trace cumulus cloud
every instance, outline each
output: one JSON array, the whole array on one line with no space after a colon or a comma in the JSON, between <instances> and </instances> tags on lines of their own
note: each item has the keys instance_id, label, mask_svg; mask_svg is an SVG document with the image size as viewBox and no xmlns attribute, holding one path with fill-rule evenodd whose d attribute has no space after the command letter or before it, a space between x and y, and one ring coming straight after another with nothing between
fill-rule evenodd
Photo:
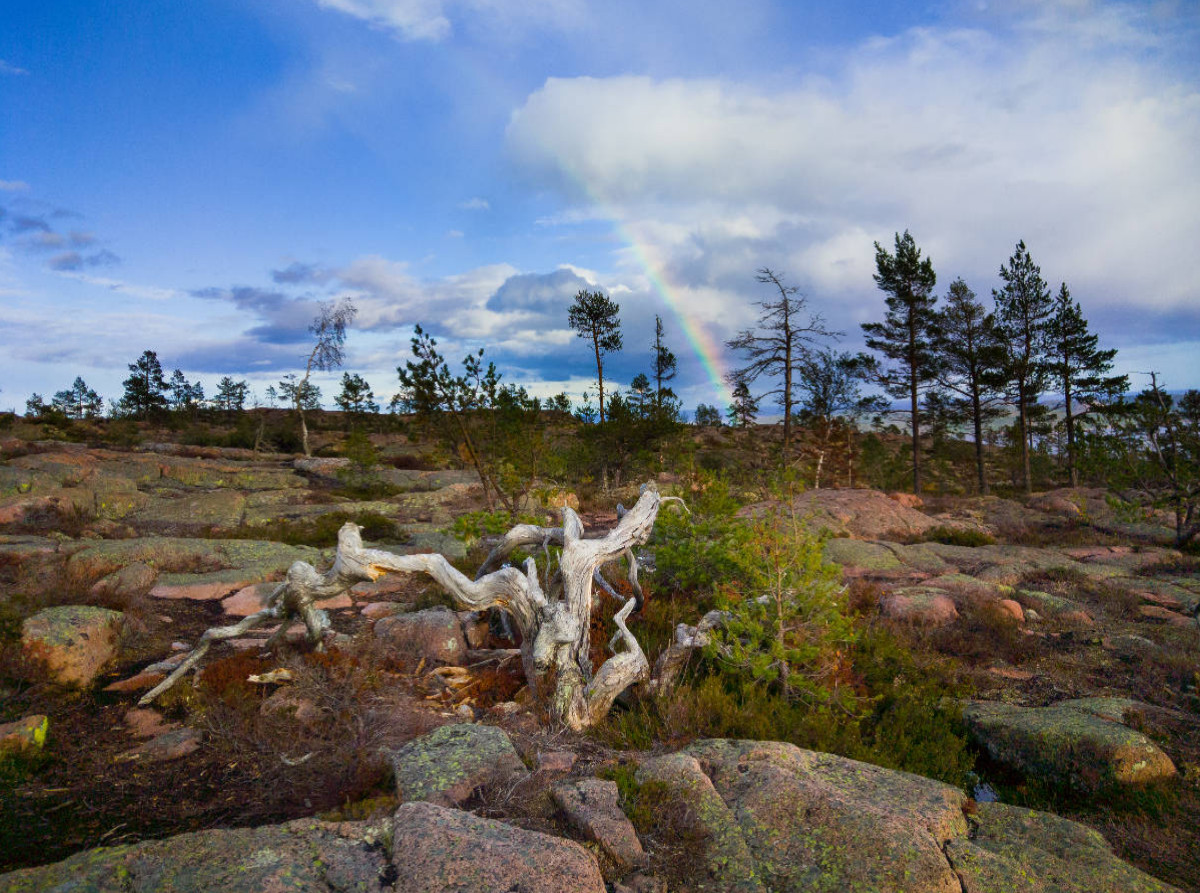
<instances>
[{"instance_id":1,"label":"cumulus cloud","mask_svg":"<svg viewBox=\"0 0 1200 893\"><path fill-rule=\"evenodd\" d=\"M889 243L893 231L909 228L934 260L944 283L962 273L985 295L1016 240L1024 237L1049 280L1066 279L1092 303L1162 311L1194 303L1200 274L1200 216L1200 90L1142 51L1165 39L1125 8L1060 4L1003 37L983 28L923 28L862 42L833 76L766 85L715 78L550 78L513 113L506 133L509 150L519 166L584 209L600 208L626 225L670 281L695 289L715 288L727 306L740 301L755 267L768 263L789 270L801 285L835 299L843 327L862 307L879 303L871 282L874 240ZM719 297L708 313L721 313Z\"/></svg>"}]
</instances>

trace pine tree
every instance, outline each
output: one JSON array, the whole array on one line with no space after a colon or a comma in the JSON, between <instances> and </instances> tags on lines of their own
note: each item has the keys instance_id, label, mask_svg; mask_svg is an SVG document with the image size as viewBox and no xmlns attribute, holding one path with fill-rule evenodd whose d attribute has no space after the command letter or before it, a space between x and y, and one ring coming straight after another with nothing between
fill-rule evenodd
<instances>
[{"instance_id":1,"label":"pine tree","mask_svg":"<svg viewBox=\"0 0 1200 893\"><path fill-rule=\"evenodd\" d=\"M988 486L984 458L984 423L1001 415L997 405L1003 398L1003 375L1004 350L1000 339L994 314L988 313L965 282L960 277L950 285L944 309L938 314L935 324L935 344L938 356L939 382L951 395L947 401L950 414L969 418L973 427L978 491L982 495L988 495Z\"/></svg>"},{"instance_id":2,"label":"pine tree","mask_svg":"<svg viewBox=\"0 0 1200 893\"><path fill-rule=\"evenodd\" d=\"M1100 350L1098 335L1090 332L1078 301L1072 301L1068 287L1064 281L1054 302L1053 315L1049 321L1050 374L1052 383L1063 394L1067 443L1067 462L1070 487L1078 486L1075 401L1087 404L1111 401L1128 391L1128 376L1109 376L1116 353L1115 349Z\"/></svg>"},{"instance_id":3,"label":"pine tree","mask_svg":"<svg viewBox=\"0 0 1200 893\"><path fill-rule=\"evenodd\" d=\"M876 241L876 272L874 279L878 288L886 294L887 311L883 322L862 324L867 347L883 355L889 362L887 366L872 365L873 377L893 398L908 398L911 421L913 485L914 493L920 493L920 398L936 381L936 355L932 341L936 297L933 292L936 276L931 260L922 258L913 238L907 230L902 235L895 233L895 254L890 254Z\"/></svg>"},{"instance_id":4,"label":"pine tree","mask_svg":"<svg viewBox=\"0 0 1200 893\"><path fill-rule=\"evenodd\" d=\"M369 383L357 373L353 374L347 372L343 374L341 391L334 401L343 412L357 417L367 413L378 413L379 407Z\"/></svg>"},{"instance_id":5,"label":"pine tree","mask_svg":"<svg viewBox=\"0 0 1200 893\"><path fill-rule=\"evenodd\" d=\"M597 370L599 403L599 420L602 425L606 419L605 408L603 368L603 354L620 351L623 347L619 316L620 306L599 291L580 290L569 310L569 323L579 337L592 341Z\"/></svg>"},{"instance_id":6,"label":"pine tree","mask_svg":"<svg viewBox=\"0 0 1200 893\"><path fill-rule=\"evenodd\" d=\"M653 392L649 377L644 373L638 373L630 383L630 391L627 401L628 407L635 416L640 419L647 419L653 416L658 408L655 404L657 394Z\"/></svg>"},{"instance_id":7,"label":"pine tree","mask_svg":"<svg viewBox=\"0 0 1200 893\"><path fill-rule=\"evenodd\" d=\"M697 405L695 413L694 422L697 427L718 427L722 425L722 420L720 410L715 406L701 403Z\"/></svg>"},{"instance_id":8,"label":"pine tree","mask_svg":"<svg viewBox=\"0 0 1200 893\"><path fill-rule=\"evenodd\" d=\"M227 412L241 412L244 408L249 389L247 382L243 380L237 381L226 375L218 382L218 388L214 401L218 409Z\"/></svg>"},{"instance_id":9,"label":"pine tree","mask_svg":"<svg viewBox=\"0 0 1200 893\"><path fill-rule=\"evenodd\" d=\"M663 418L675 419L678 415L678 400L674 392L666 383L674 379L677 374L677 360L674 354L664 343L664 327L660 316L656 315L653 370L655 385L655 406L657 415Z\"/></svg>"},{"instance_id":10,"label":"pine tree","mask_svg":"<svg viewBox=\"0 0 1200 893\"><path fill-rule=\"evenodd\" d=\"M198 381L194 383L189 382L181 370L175 369L168 383L168 401L172 411L193 411L198 408L204 399L203 385Z\"/></svg>"},{"instance_id":11,"label":"pine tree","mask_svg":"<svg viewBox=\"0 0 1200 893\"><path fill-rule=\"evenodd\" d=\"M755 423L759 410L759 401L753 397L746 382L740 381L733 387L732 398L733 402L728 406L727 415L731 424L738 427L749 427Z\"/></svg>"},{"instance_id":12,"label":"pine tree","mask_svg":"<svg viewBox=\"0 0 1200 893\"><path fill-rule=\"evenodd\" d=\"M123 412L136 418L144 418L166 411L168 405L166 395L168 387L164 377L161 365L154 351L146 350L135 362L129 365L131 375L123 382L124 394L121 401Z\"/></svg>"},{"instance_id":13,"label":"pine tree","mask_svg":"<svg viewBox=\"0 0 1200 893\"><path fill-rule=\"evenodd\" d=\"M97 392L88 387L86 382L78 375L70 388L56 393L52 399L52 405L61 411L70 419L96 418L102 413L103 401Z\"/></svg>"},{"instance_id":14,"label":"pine tree","mask_svg":"<svg viewBox=\"0 0 1200 893\"><path fill-rule=\"evenodd\" d=\"M783 276L768 268L761 268L756 275L756 282L773 286L778 293L778 299L756 302L762 311L758 330L744 330L726 343L730 349L743 352L748 364L732 372L729 377L736 397L738 385L748 385L761 378L771 379L776 383L774 387L755 397L755 402L767 396L775 396L784 411L783 450L781 459L786 462L791 446L795 401L795 380L807 349L822 337L836 337L837 333L829 331L820 315L806 312L807 301L796 286L786 285Z\"/></svg>"},{"instance_id":15,"label":"pine tree","mask_svg":"<svg viewBox=\"0 0 1200 893\"><path fill-rule=\"evenodd\" d=\"M1002 265L999 272L1005 286L993 292L1000 336L1006 347L1004 370L1009 390L1008 401L1018 408L1018 432L1021 443L1022 471L1025 493L1032 493L1032 476L1030 458L1031 418L1039 396L1045 390L1048 379L1049 348L1048 327L1053 314L1053 306L1050 292L1041 276L1040 267L1034 264L1023 240L1018 243L1007 265Z\"/></svg>"}]
</instances>

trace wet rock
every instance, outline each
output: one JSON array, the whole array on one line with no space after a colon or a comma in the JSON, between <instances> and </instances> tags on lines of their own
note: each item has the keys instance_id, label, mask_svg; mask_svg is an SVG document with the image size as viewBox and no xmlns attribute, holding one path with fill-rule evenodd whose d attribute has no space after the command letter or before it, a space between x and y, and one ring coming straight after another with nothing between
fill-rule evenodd
<instances>
[{"instance_id":1,"label":"wet rock","mask_svg":"<svg viewBox=\"0 0 1200 893\"><path fill-rule=\"evenodd\" d=\"M616 866L616 878L645 862L645 854L634 828L619 806L617 782L595 778L586 778L558 783L552 788L551 796L576 832L595 842Z\"/></svg>"},{"instance_id":2,"label":"wet rock","mask_svg":"<svg viewBox=\"0 0 1200 893\"><path fill-rule=\"evenodd\" d=\"M1047 707L1033 708L990 702L975 702L964 708L964 719L972 735L993 759L1044 780L1083 789L1100 789L1113 784L1138 784L1173 776L1176 770L1171 760L1148 737L1122 724L1125 712L1139 708L1138 703L1125 699L1089 698L1063 701Z\"/></svg>"},{"instance_id":3,"label":"wet rock","mask_svg":"<svg viewBox=\"0 0 1200 893\"><path fill-rule=\"evenodd\" d=\"M22 623L22 649L26 656L43 664L56 683L83 688L91 685L102 669L115 655L124 617L120 612L89 606L72 605L45 608Z\"/></svg>"},{"instance_id":4,"label":"wet rock","mask_svg":"<svg viewBox=\"0 0 1200 893\"><path fill-rule=\"evenodd\" d=\"M456 613L443 607L383 618L375 623L374 632L377 638L384 642L402 659L414 665L423 660L428 664L458 665L466 655L467 645Z\"/></svg>"},{"instance_id":5,"label":"wet rock","mask_svg":"<svg viewBox=\"0 0 1200 893\"><path fill-rule=\"evenodd\" d=\"M525 767L507 735L497 727L468 723L447 725L412 741L393 753L391 759L399 797L405 801L423 800L448 806L458 805L466 800L480 787L509 781L527 774Z\"/></svg>"},{"instance_id":6,"label":"wet rock","mask_svg":"<svg viewBox=\"0 0 1200 893\"><path fill-rule=\"evenodd\" d=\"M49 727L49 719L44 715L34 714L13 722L0 724L0 758L14 754L23 754L36 753L44 747Z\"/></svg>"},{"instance_id":7,"label":"wet rock","mask_svg":"<svg viewBox=\"0 0 1200 893\"><path fill-rule=\"evenodd\" d=\"M306 819L258 828L201 831L169 838L81 852L55 864L0 875L0 889L8 893L41 893L45 891L79 891L83 893L149 893L198 893L205 890L226 893L259 893L288 890L369 893L386 889L382 881L391 874L383 845L386 835L379 825L364 823L328 823Z\"/></svg>"},{"instance_id":8,"label":"wet rock","mask_svg":"<svg viewBox=\"0 0 1200 893\"><path fill-rule=\"evenodd\" d=\"M606 887L594 857L577 843L427 803L405 803L400 806L393 819L393 849L396 866L396 893L508 893L603 893Z\"/></svg>"}]
</instances>

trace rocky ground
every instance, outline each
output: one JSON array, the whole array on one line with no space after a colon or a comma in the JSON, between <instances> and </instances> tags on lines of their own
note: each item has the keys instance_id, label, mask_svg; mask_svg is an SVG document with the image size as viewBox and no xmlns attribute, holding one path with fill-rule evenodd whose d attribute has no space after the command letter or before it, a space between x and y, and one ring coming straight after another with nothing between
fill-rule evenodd
<instances>
[{"instance_id":1,"label":"rocky ground","mask_svg":"<svg viewBox=\"0 0 1200 893\"><path fill-rule=\"evenodd\" d=\"M989 498L924 505L869 490L824 490L801 496L810 525L830 532L827 554L909 642L960 661L976 692L964 715L981 754L985 786L969 794L940 783L778 743L700 741L671 753L620 754L583 737L547 733L522 701L510 651L484 619L447 610L435 588L421 580L385 578L326 604L339 640L328 656L259 657L269 630L214 649L202 678L145 709L135 701L182 661L203 630L255 612L292 561L327 562L331 530L349 517L367 524L385 549L434 550L465 562L466 545L446 531L456 516L479 507L479 493L466 473L385 468L370 500L350 496L340 461L161 446L127 453L60 444L5 444L0 481L0 675L15 680L0 695L0 748L12 754L0 779L0 871L0 890L85 889L576 890L762 890L1173 890L1114 853L1185 889L1200 889L1196 675L1200 565L1164 545L1154 519L1123 517L1095 490L1060 491L1024 501ZM1105 801L1125 796L1157 798L1158 812L1108 810ZM1023 797L1088 825L1020 807Z\"/></svg>"}]
</instances>

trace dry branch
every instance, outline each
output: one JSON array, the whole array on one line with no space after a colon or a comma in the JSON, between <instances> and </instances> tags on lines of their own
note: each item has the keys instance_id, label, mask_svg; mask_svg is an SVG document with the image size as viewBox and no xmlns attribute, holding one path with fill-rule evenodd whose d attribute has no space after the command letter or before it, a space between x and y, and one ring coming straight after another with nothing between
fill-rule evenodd
<instances>
[{"instance_id":1,"label":"dry branch","mask_svg":"<svg viewBox=\"0 0 1200 893\"><path fill-rule=\"evenodd\" d=\"M496 607L509 613L522 635L521 657L530 691L548 705L553 719L577 730L594 724L606 715L616 697L631 685L651 680L649 661L628 625L629 616L642 604L635 547L646 544L664 500L651 485L646 485L633 508L619 513L618 523L603 537L585 540L583 524L573 509L563 508L561 527L514 526L492 550L474 579L466 577L439 554L400 555L363 546L359 527L351 522L340 528L334 565L322 574L305 562L294 563L264 609L235 625L207 630L192 653L170 676L140 700L146 705L172 686L202 659L213 642L233 638L274 619L281 621L281 633L294 618L304 621L310 641L319 647L330 624L326 613L313 607L318 600L332 598L359 582L374 580L388 572L427 574L447 591L461 608L476 611ZM619 598L600 574L601 567L626 558L634 597L627 599L614 618L617 630L609 644L611 655L594 673L589 658L590 618L596 603L595 584ZM713 611L695 628L680 625L670 648L660 658L653 689L660 692L675 681L690 651L707 643L708 633L720 619ZM553 598L542 588L534 559L526 559L523 570L502 564L517 549L537 546L547 550L551 544L561 549Z\"/></svg>"}]
</instances>

